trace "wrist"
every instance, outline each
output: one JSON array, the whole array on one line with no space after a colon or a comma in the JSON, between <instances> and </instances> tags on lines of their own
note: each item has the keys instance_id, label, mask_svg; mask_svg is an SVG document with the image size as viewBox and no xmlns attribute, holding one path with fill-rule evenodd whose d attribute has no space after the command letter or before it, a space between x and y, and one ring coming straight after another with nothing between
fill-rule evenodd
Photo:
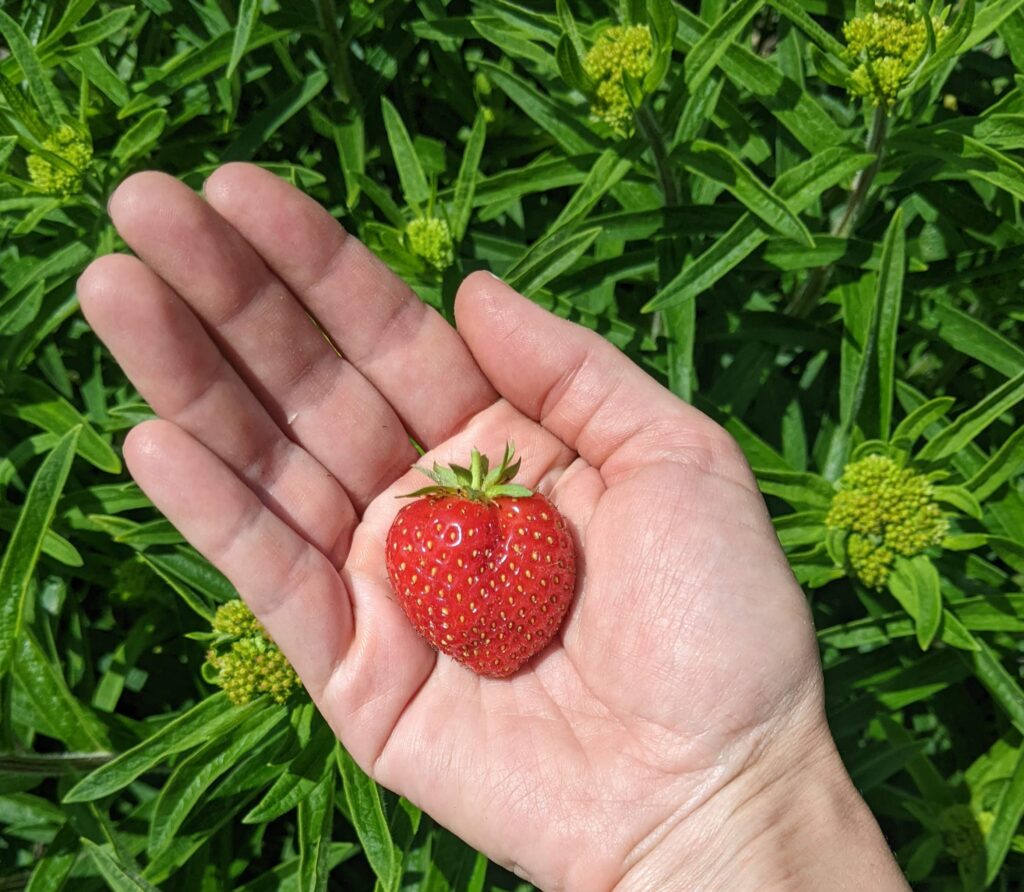
<instances>
[{"instance_id":1,"label":"wrist","mask_svg":"<svg viewBox=\"0 0 1024 892\"><path fill-rule=\"evenodd\" d=\"M875 820L844 768L823 718L800 747L788 736L786 753L764 753L697 811L682 820L634 864L614 892L642 892L646 890L729 890L733 892L772 890L876 890L880 892L902 892L909 889Z\"/></svg>"}]
</instances>

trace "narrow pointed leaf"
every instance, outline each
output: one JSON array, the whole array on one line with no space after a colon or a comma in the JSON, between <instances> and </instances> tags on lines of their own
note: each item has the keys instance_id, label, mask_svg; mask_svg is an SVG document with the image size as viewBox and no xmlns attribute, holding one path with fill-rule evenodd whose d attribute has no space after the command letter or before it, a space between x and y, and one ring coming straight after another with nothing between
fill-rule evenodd
<instances>
[{"instance_id":1,"label":"narrow pointed leaf","mask_svg":"<svg viewBox=\"0 0 1024 892\"><path fill-rule=\"evenodd\" d=\"M694 140L681 154L682 163L690 171L718 183L743 203L748 210L768 226L780 234L813 248L815 243L813 238L798 216L783 199L769 190L745 164L726 148L703 140Z\"/></svg>"},{"instance_id":2,"label":"narrow pointed leaf","mask_svg":"<svg viewBox=\"0 0 1024 892\"><path fill-rule=\"evenodd\" d=\"M34 571L43 543L72 464L81 429L75 426L64 435L37 470L20 511L15 529L5 548L0 569L0 678L9 671L21 636L25 605Z\"/></svg>"},{"instance_id":3,"label":"narrow pointed leaf","mask_svg":"<svg viewBox=\"0 0 1024 892\"><path fill-rule=\"evenodd\" d=\"M404 195L408 204L413 205L426 204L430 197L430 191L426 175L409 134L396 108L385 96L381 101L382 110L386 132Z\"/></svg>"}]
</instances>

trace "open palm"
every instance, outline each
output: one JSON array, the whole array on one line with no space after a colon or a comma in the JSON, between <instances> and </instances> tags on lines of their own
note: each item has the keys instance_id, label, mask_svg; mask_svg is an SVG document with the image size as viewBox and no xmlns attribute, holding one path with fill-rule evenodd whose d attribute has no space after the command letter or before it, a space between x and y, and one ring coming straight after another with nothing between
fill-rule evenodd
<instances>
[{"instance_id":1,"label":"open palm","mask_svg":"<svg viewBox=\"0 0 1024 892\"><path fill-rule=\"evenodd\" d=\"M130 178L113 196L110 214L139 259L119 254L97 259L80 280L79 295L91 324L162 419L136 427L124 446L129 467L141 487L192 543L227 575L290 659L316 703L356 760L380 783L408 797L464 839L545 888L641 887L658 872L668 840L699 863L702 839L715 832L716 802L738 787L781 734L823 735L817 658L808 610L782 556L751 474L734 442L718 426L662 388L597 335L545 312L484 272L468 277L457 300L458 332L432 311L312 200L256 166L228 165L212 175L202 200L172 178L150 172ZM430 449L425 461L464 461L473 445L494 458L513 439L524 461L519 480L549 494L569 522L581 557L576 599L556 641L510 680L484 680L427 647L405 619L386 578L383 542L402 493L419 486L409 435Z\"/></svg>"}]
</instances>

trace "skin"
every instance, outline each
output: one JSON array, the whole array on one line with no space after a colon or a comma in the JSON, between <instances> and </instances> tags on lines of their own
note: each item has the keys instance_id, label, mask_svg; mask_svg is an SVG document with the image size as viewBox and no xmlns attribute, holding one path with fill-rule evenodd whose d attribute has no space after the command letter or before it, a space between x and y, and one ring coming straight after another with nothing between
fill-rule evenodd
<instances>
[{"instance_id":1,"label":"skin","mask_svg":"<svg viewBox=\"0 0 1024 892\"><path fill-rule=\"evenodd\" d=\"M809 610L784 558L749 467L735 442L716 424L660 386L598 335L545 312L485 272L467 277L456 301L457 331L430 309L318 204L254 165L230 164L212 174L201 198L167 175L143 172L124 181L109 201L111 218L134 254L100 257L82 275L77 291L89 322L160 417L132 430L123 448L132 475L161 511L231 580L295 667L316 704L358 763L383 785L406 796L475 847L545 889L906 889L880 832L842 767L825 723L820 665ZM519 480L549 495L567 519L581 555L576 599L556 641L511 679L484 680L429 648L412 629L390 591L384 564L384 539L404 493L421 485L408 435L430 448L424 462L464 462L473 445L496 460L511 439L524 460Z\"/></svg>"}]
</instances>

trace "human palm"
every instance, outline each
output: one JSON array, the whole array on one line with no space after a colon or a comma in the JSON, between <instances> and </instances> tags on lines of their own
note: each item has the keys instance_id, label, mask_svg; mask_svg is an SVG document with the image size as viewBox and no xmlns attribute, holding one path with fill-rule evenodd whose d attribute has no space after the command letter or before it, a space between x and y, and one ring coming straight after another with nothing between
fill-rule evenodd
<instances>
[{"instance_id":1,"label":"human palm","mask_svg":"<svg viewBox=\"0 0 1024 892\"><path fill-rule=\"evenodd\" d=\"M483 272L468 277L457 300L458 332L413 297L406 287L313 201L261 169L237 164L220 169L206 185L206 202L166 175L142 173L123 184L110 203L114 222L139 259L116 254L97 260L81 278L78 292L88 319L162 419L140 425L125 442L126 459L138 483L187 538L229 577L294 665L321 711L357 761L382 784L406 796L470 843L544 887L596 889L645 884L667 839L699 863L701 843L721 817L716 801L744 802L744 783L784 733L810 739L821 733L820 678L809 614L782 555L754 481L736 445L716 424L663 389L597 335L547 313ZM519 480L550 495L577 538L579 569L576 598L555 642L509 680L483 679L434 651L415 633L389 589L383 543L402 494L419 486L409 434L431 450L423 461L464 461L473 445L495 458L512 439L524 461Z\"/></svg>"}]
</instances>

